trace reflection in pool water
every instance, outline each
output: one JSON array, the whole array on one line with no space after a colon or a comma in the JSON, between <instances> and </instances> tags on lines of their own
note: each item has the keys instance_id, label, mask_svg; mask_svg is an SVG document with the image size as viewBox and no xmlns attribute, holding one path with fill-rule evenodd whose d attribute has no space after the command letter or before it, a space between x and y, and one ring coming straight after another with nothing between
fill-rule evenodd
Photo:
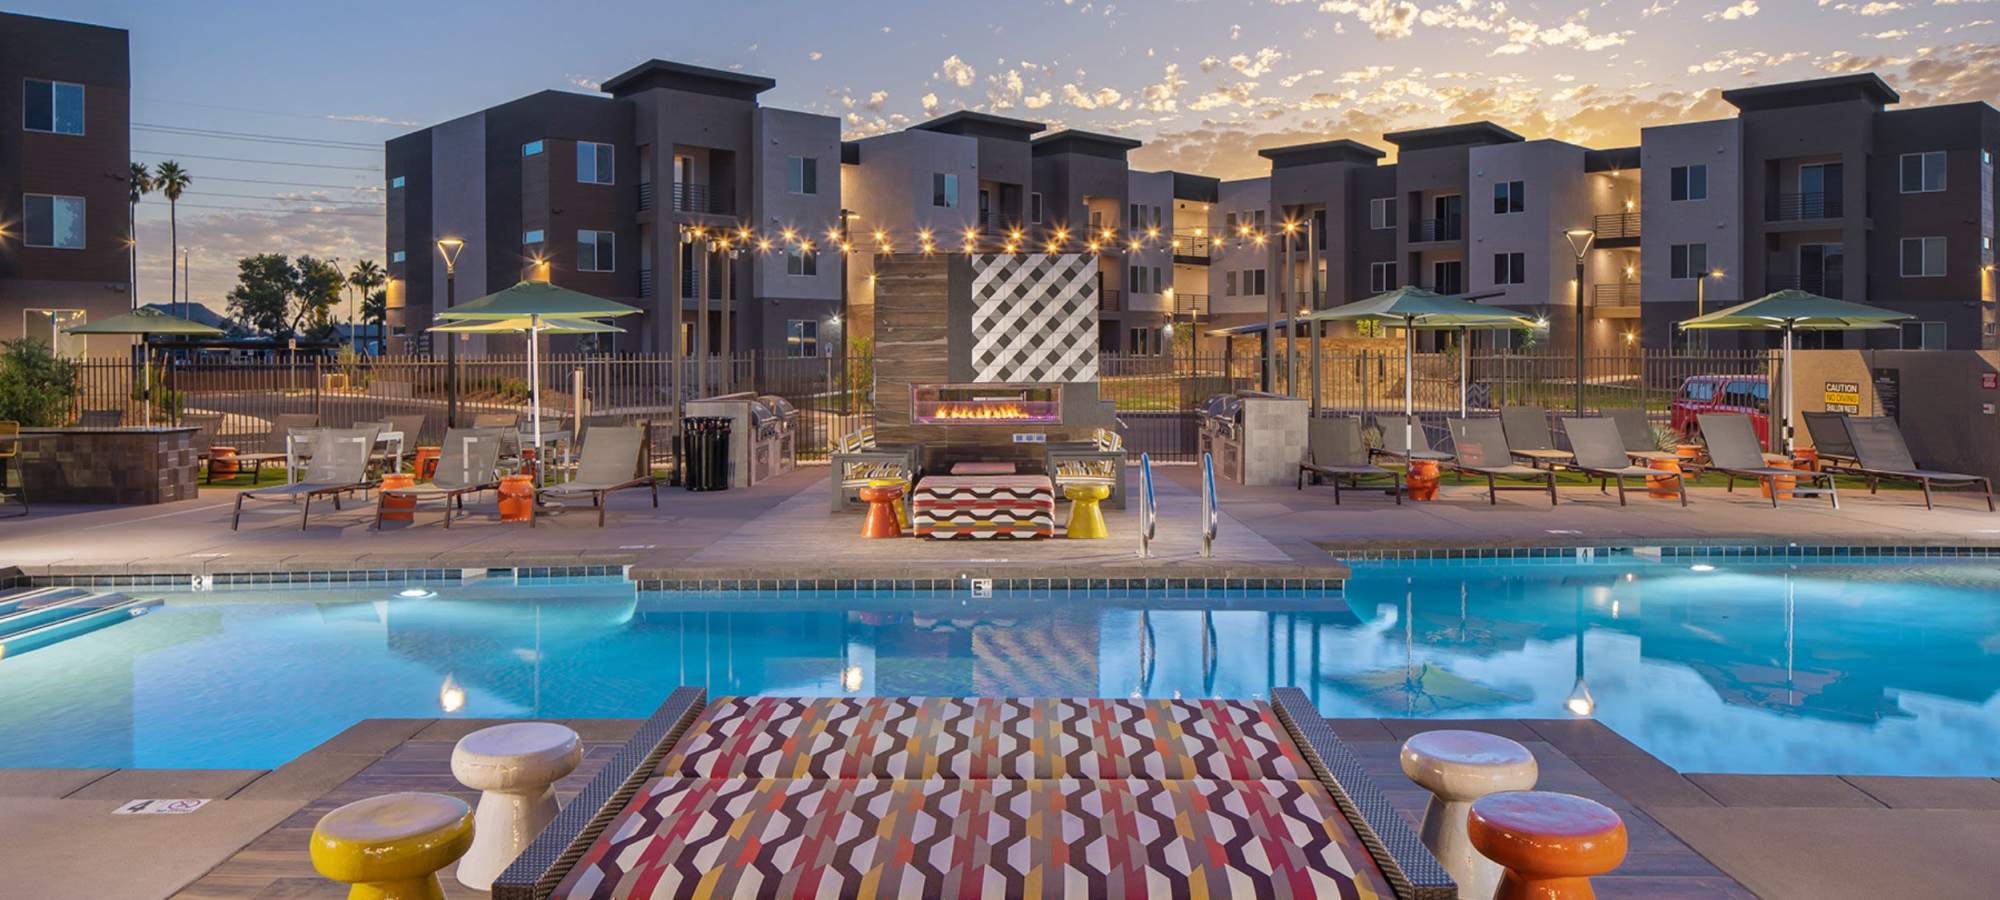
<instances>
[{"instance_id":1,"label":"reflection in pool water","mask_svg":"<svg viewBox=\"0 0 2000 900\"><path fill-rule=\"evenodd\" d=\"M641 717L678 684L704 685L713 693L1262 697L1273 684L1302 687L1329 717L1595 717L1682 771L2000 775L2000 567L1978 562L1874 561L1835 565L1721 562L1705 573L1681 564L1630 559L1583 564L1465 563L1361 565L1344 593L1014 597L972 601L925 595L639 595L624 581L442 586L434 597L400 597L396 588L176 594L146 617L0 663L0 766L272 767L367 717Z\"/></svg>"}]
</instances>

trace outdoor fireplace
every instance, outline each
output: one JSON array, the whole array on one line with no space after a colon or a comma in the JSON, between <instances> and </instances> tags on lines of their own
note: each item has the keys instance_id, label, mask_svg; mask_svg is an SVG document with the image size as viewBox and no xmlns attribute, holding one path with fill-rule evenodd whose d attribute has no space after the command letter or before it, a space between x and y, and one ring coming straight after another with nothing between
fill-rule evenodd
<instances>
[{"instance_id":1,"label":"outdoor fireplace","mask_svg":"<svg viewBox=\"0 0 2000 900\"><path fill-rule=\"evenodd\" d=\"M1052 384L912 384L911 419L916 424L951 425L1056 425L1062 423L1061 386Z\"/></svg>"}]
</instances>

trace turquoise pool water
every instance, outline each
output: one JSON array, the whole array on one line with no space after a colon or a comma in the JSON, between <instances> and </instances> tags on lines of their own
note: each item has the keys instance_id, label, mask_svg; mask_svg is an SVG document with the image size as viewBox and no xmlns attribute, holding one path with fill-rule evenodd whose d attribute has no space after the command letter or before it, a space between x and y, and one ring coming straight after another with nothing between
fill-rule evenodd
<instances>
[{"instance_id":1,"label":"turquoise pool water","mask_svg":"<svg viewBox=\"0 0 2000 900\"><path fill-rule=\"evenodd\" d=\"M679 683L719 692L1262 697L1273 685L1301 686L1328 716L1541 717L1589 713L1682 771L2000 775L2000 567L1989 561L1874 560L1838 565L1715 561L1715 570L1630 559L1582 564L1471 562L1361 565L1345 593L1012 597L975 601L923 595L639 595L625 581L442 585L434 598L399 598L399 586L170 594L153 614L0 662L0 766L274 767L365 717L644 717Z\"/></svg>"}]
</instances>

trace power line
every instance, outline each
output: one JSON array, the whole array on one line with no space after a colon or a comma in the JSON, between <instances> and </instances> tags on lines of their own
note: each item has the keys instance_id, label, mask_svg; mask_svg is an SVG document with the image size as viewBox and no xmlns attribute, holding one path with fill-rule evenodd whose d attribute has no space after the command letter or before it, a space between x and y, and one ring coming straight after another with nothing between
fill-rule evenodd
<instances>
[{"instance_id":1,"label":"power line","mask_svg":"<svg viewBox=\"0 0 2000 900\"><path fill-rule=\"evenodd\" d=\"M336 116L329 114L318 115L294 112L259 109L254 108L200 103L180 100L169 100L161 98L134 97L134 103L160 103L198 108L297 118L315 121L394 127L416 127L410 123L387 121L373 121L366 118Z\"/></svg>"},{"instance_id":2,"label":"power line","mask_svg":"<svg viewBox=\"0 0 2000 900\"><path fill-rule=\"evenodd\" d=\"M375 189L379 190L379 186L349 184L345 185L338 184L308 183L228 177L209 175L203 175L203 181L217 181L308 188L343 189L363 190L368 189Z\"/></svg>"},{"instance_id":3,"label":"power line","mask_svg":"<svg viewBox=\"0 0 2000 900\"><path fill-rule=\"evenodd\" d=\"M178 207L185 208L206 209L277 214L297 214L355 216L375 218L383 218L385 214L378 212L368 212L349 210L324 210L302 209L293 210L245 207L213 204L179 203Z\"/></svg>"},{"instance_id":4,"label":"power line","mask_svg":"<svg viewBox=\"0 0 2000 900\"><path fill-rule=\"evenodd\" d=\"M314 198L294 198L274 197L267 195L258 195L196 191L184 191L186 195L264 200L284 202L298 202L353 206L386 207L386 203L380 202L329 200L322 200Z\"/></svg>"},{"instance_id":5,"label":"power line","mask_svg":"<svg viewBox=\"0 0 2000 900\"><path fill-rule=\"evenodd\" d=\"M255 159L199 155L195 154L148 150L135 148L132 153L172 157L255 164L371 172L381 172L380 166L354 166Z\"/></svg>"},{"instance_id":6,"label":"power line","mask_svg":"<svg viewBox=\"0 0 2000 900\"><path fill-rule=\"evenodd\" d=\"M130 127L135 131L140 131L218 139L264 142L292 146L309 146L330 149L374 152L382 150L381 144L320 139L249 132L243 132L141 123L134 122Z\"/></svg>"}]
</instances>

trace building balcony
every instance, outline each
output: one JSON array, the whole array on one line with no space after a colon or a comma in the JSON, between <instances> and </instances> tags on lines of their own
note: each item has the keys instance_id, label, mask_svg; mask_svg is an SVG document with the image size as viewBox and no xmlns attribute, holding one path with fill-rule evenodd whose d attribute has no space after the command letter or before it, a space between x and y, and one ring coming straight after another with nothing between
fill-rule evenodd
<instances>
[{"instance_id":1,"label":"building balcony","mask_svg":"<svg viewBox=\"0 0 2000 900\"><path fill-rule=\"evenodd\" d=\"M1212 239L1205 231L1199 234L1189 231L1177 231L1172 234L1170 241L1175 263L1205 265L1210 262L1212 250Z\"/></svg>"},{"instance_id":2,"label":"building balcony","mask_svg":"<svg viewBox=\"0 0 2000 900\"><path fill-rule=\"evenodd\" d=\"M1834 299L1843 299L1842 279L1839 275L1807 274L1803 276L1795 274L1766 273L1766 293L1784 290L1800 290Z\"/></svg>"},{"instance_id":3,"label":"building balcony","mask_svg":"<svg viewBox=\"0 0 2000 900\"><path fill-rule=\"evenodd\" d=\"M1594 310L1599 317L1614 318L1634 318L1639 317L1641 286L1638 282L1621 282L1592 285L1592 297Z\"/></svg>"},{"instance_id":4,"label":"building balcony","mask_svg":"<svg viewBox=\"0 0 2000 900\"><path fill-rule=\"evenodd\" d=\"M695 183L677 183L673 183L673 211L677 212L715 214L727 214L732 211L726 194L715 190L711 185Z\"/></svg>"},{"instance_id":5,"label":"building balcony","mask_svg":"<svg viewBox=\"0 0 2000 900\"><path fill-rule=\"evenodd\" d=\"M638 296L643 298L653 296L653 270L649 268L641 268L638 273L639 277Z\"/></svg>"},{"instance_id":6,"label":"building balcony","mask_svg":"<svg viewBox=\"0 0 2000 900\"><path fill-rule=\"evenodd\" d=\"M1637 243L1641 232L1641 217L1638 211L1597 215L1593 217L1593 229L1596 235L1595 239L1599 244L1626 245Z\"/></svg>"},{"instance_id":7,"label":"building balcony","mask_svg":"<svg viewBox=\"0 0 2000 900\"><path fill-rule=\"evenodd\" d=\"M1210 309L1210 295L1203 293L1187 293L1175 292L1172 296L1172 314L1177 317L1186 317L1195 319L1208 318Z\"/></svg>"},{"instance_id":8,"label":"building balcony","mask_svg":"<svg viewBox=\"0 0 2000 900\"><path fill-rule=\"evenodd\" d=\"M1781 193L1772 196L1767 206L1767 221L1807 221L1838 218L1844 216L1844 203L1842 197L1822 192L1804 193Z\"/></svg>"},{"instance_id":9,"label":"building balcony","mask_svg":"<svg viewBox=\"0 0 2000 900\"><path fill-rule=\"evenodd\" d=\"M642 212L650 211L653 207L654 201L654 185L650 182L644 182L637 185L638 194L637 199L637 211Z\"/></svg>"},{"instance_id":10,"label":"building balcony","mask_svg":"<svg viewBox=\"0 0 2000 900\"><path fill-rule=\"evenodd\" d=\"M1123 309L1123 292L1118 289L1108 289L1100 289L1100 309L1104 311L1118 311Z\"/></svg>"},{"instance_id":11,"label":"building balcony","mask_svg":"<svg viewBox=\"0 0 2000 900\"><path fill-rule=\"evenodd\" d=\"M1463 236L1462 216L1411 221L1408 239L1410 243L1424 243L1462 240Z\"/></svg>"}]
</instances>

